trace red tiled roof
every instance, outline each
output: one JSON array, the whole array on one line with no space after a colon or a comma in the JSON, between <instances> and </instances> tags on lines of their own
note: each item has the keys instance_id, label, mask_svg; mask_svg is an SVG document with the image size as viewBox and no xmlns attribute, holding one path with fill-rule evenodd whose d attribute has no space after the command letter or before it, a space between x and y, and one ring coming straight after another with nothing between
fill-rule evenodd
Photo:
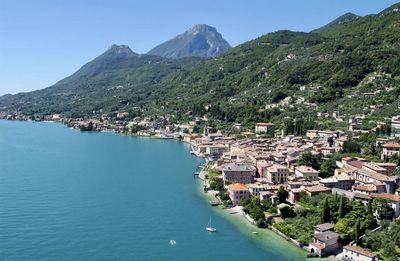
<instances>
[{"instance_id":1,"label":"red tiled roof","mask_svg":"<svg viewBox=\"0 0 400 261\"><path fill-rule=\"evenodd\" d=\"M361 169L359 168L362 168L363 164L363 162L358 160L355 160L347 162L348 165Z\"/></svg>"},{"instance_id":2,"label":"red tiled roof","mask_svg":"<svg viewBox=\"0 0 400 261\"><path fill-rule=\"evenodd\" d=\"M235 191L239 191L248 190L247 186L243 184L239 183L236 183L232 184L228 186L229 190Z\"/></svg>"},{"instance_id":3,"label":"red tiled roof","mask_svg":"<svg viewBox=\"0 0 400 261\"><path fill-rule=\"evenodd\" d=\"M400 196L398 195L386 193L381 193L379 194L372 194L371 196L375 198L387 199L393 201L399 202L400 200Z\"/></svg>"}]
</instances>

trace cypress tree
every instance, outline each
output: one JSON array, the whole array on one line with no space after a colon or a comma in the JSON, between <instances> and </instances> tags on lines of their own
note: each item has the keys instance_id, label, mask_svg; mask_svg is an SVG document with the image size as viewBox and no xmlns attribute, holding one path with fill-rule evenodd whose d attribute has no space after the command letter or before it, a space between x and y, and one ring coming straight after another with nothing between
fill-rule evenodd
<instances>
[{"instance_id":1,"label":"cypress tree","mask_svg":"<svg viewBox=\"0 0 400 261\"><path fill-rule=\"evenodd\" d=\"M324 202L322 216L321 221L322 223L326 223L330 222L330 209L329 204L328 197L326 197Z\"/></svg>"},{"instance_id":2,"label":"cypress tree","mask_svg":"<svg viewBox=\"0 0 400 261\"><path fill-rule=\"evenodd\" d=\"M368 202L367 209L367 214L369 215L373 215L372 203L372 199L371 198Z\"/></svg>"},{"instance_id":3,"label":"cypress tree","mask_svg":"<svg viewBox=\"0 0 400 261\"><path fill-rule=\"evenodd\" d=\"M359 218L355 224L354 230L355 240L355 244L357 245L359 244L360 230L360 221Z\"/></svg>"},{"instance_id":4,"label":"cypress tree","mask_svg":"<svg viewBox=\"0 0 400 261\"><path fill-rule=\"evenodd\" d=\"M344 211L345 204L344 200L344 196L341 196L339 207L339 211L338 216L339 218L343 218L345 214Z\"/></svg>"}]
</instances>

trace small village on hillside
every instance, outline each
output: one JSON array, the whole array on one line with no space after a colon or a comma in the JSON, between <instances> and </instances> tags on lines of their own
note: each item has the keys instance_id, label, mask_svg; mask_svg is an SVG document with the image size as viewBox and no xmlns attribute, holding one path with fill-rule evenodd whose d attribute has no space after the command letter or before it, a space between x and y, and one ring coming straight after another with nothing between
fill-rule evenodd
<instances>
[{"instance_id":1,"label":"small village on hillside","mask_svg":"<svg viewBox=\"0 0 400 261\"><path fill-rule=\"evenodd\" d=\"M56 114L34 119L21 115L0 115L3 119L22 120L38 120L62 122L69 127L85 131L97 131L123 133L165 139L179 139L191 145L191 153L199 157L205 158L205 164L194 175L204 182L204 191L211 197L210 204L214 206L220 205L232 214L242 214L255 225L262 228L269 228L294 244L308 251L310 257L318 256L322 257L334 255L341 260L379 260L380 253L400 250L392 237L399 233L399 224L393 221L400 219L400 141L400 116L391 118L390 135L378 135L376 130L358 132L352 120L349 121L349 130L342 131L307 130L304 136L285 135L276 129L275 124L264 122L256 123L253 131L246 130L235 136L222 133L215 128L204 126L200 127L196 120L185 123L169 123L169 118L136 118L130 121L124 120L128 113L118 113L113 117L81 118L75 119L67 118ZM387 237L387 244L383 245L379 244L378 237Z\"/></svg>"}]
</instances>

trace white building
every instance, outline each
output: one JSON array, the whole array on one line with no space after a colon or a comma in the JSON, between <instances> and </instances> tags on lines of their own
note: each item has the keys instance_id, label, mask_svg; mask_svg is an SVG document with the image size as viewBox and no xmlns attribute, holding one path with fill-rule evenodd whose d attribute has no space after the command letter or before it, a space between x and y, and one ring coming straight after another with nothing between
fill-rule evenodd
<instances>
[{"instance_id":1,"label":"white building","mask_svg":"<svg viewBox=\"0 0 400 261\"><path fill-rule=\"evenodd\" d=\"M358 246L350 245L348 245L343 247L342 260L363 261L375 261L379 260L376 254L373 253L366 249L362 248Z\"/></svg>"},{"instance_id":2,"label":"white building","mask_svg":"<svg viewBox=\"0 0 400 261\"><path fill-rule=\"evenodd\" d=\"M400 115L398 116L396 116L392 118L391 122L392 136L399 137L400 137Z\"/></svg>"},{"instance_id":3,"label":"white building","mask_svg":"<svg viewBox=\"0 0 400 261\"><path fill-rule=\"evenodd\" d=\"M295 167L295 176L301 178L303 178L307 180L312 181L318 180L319 171L316 170L311 167L305 166L298 166L300 167Z\"/></svg>"},{"instance_id":4,"label":"white building","mask_svg":"<svg viewBox=\"0 0 400 261\"><path fill-rule=\"evenodd\" d=\"M275 125L272 123L267 123L259 122L261 123L256 123L255 126L255 132L269 133L273 133L275 128Z\"/></svg>"}]
</instances>

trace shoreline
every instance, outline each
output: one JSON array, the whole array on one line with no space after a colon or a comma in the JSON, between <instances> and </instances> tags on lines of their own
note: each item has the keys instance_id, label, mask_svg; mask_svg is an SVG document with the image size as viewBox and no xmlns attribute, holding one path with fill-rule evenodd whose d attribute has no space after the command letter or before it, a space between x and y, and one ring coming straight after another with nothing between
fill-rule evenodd
<instances>
[{"instance_id":1,"label":"shoreline","mask_svg":"<svg viewBox=\"0 0 400 261\"><path fill-rule=\"evenodd\" d=\"M298 247L287 241L269 229L265 229L259 228L250 222L242 213L237 207L224 209L219 206L213 207L209 205L209 200L212 200L214 198L211 194L202 192L202 182L198 182L197 187L197 192L204 201L212 211L225 220L232 224L242 235L247 237L265 251L270 252L274 252L294 260L307 260L306 251ZM238 213L231 214L232 209L233 210Z\"/></svg>"}]
</instances>

